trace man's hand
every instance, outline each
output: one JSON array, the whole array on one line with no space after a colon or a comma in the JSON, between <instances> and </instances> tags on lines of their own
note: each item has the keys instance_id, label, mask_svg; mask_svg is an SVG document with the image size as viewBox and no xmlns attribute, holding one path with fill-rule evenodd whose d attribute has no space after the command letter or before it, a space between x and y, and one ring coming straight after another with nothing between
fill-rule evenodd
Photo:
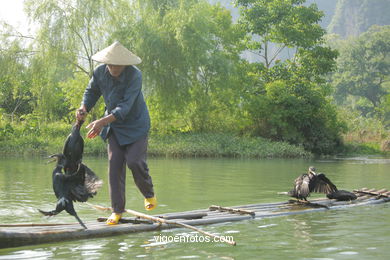
<instances>
[{"instance_id":1,"label":"man's hand","mask_svg":"<svg viewBox=\"0 0 390 260\"><path fill-rule=\"evenodd\" d=\"M115 116L112 114L110 114L100 119L94 121L85 127L88 129L90 129L88 133L87 134L87 138L94 138L98 135L99 135L103 127L108 124L116 120Z\"/></svg>"},{"instance_id":2,"label":"man's hand","mask_svg":"<svg viewBox=\"0 0 390 260\"><path fill-rule=\"evenodd\" d=\"M79 121L85 121L85 119L87 115L87 113L85 105L83 105L78 109L76 111L76 119Z\"/></svg>"},{"instance_id":3,"label":"man's hand","mask_svg":"<svg viewBox=\"0 0 390 260\"><path fill-rule=\"evenodd\" d=\"M87 134L87 138L91 138L90 139L94 138L98 135L99 135L103 127L106 125L103 119L99 119L92 122L88 125L85 127L88 129L90 129Z\"/></svg>"}]
</instances>

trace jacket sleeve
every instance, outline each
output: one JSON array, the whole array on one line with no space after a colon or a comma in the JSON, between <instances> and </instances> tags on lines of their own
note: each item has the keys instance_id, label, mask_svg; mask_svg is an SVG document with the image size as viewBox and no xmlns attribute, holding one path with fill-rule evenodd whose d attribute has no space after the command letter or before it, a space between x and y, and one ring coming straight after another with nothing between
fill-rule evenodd
<instances>
[{"instance_id":1,"label":"jacket sleeve","mask_svg":"<svg viewBox=\"0 0 390 260\"><path fill-rule=\"evenodd\" d=\"M95 70L84 93L82 102L86 107L88 113L94 106L101 95L101 93L100 89L98 85L98 81L95 74L96 72Z\"/></svg>"},{"instance_id":2,"label":"jacket sleeve","mask_svg":"<svg viewBox=\"0 0 390 260\"><path fill-rule=\"evenodd\" d=\"M126 116L130 111L134 104L136 99L140 95L142 86L142 75L141 73L137 73L126 88L124 94L122 98L118 103L118 104L113 110L109 111L115 116L116 120L124 120Z\"/></svg>"}]
</instances>

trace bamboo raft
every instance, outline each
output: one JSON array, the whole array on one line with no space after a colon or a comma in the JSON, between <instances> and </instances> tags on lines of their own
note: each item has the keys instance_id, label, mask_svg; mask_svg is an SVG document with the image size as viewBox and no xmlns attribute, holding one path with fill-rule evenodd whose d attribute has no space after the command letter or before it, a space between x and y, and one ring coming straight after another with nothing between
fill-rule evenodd
<instances>
[{"instance_id":1,"label":"bamboo raft","mask_svg":"<svg viewBox=\"0 0 390 260\"><path fill-rule=\"evenodd\" d=\"M338 201L324 198L312 200L308 203L292 200L286 202L255 204L231 207L224 207L212 205L207 209L197 210L175 213L170 213L154 216L167 220L173 220L188 225L194 226L228 222L283 216L335 209L383 203L390 201L390 191L383 189L379 190L363 188L363 189L352 191L357 195L357 199L353 201ZM30 223L12 224L0 224L0 248L5 248L37 244L58 242L63 241L112 236L132 233L136 232L153 231L164 229L177 228L178 226L167 223L158 223L136 217L122 218L120 225L109 226L105 224L105 218L99 218L95 221L84 222L89 229L83 229L78 223L66 224L34 224Z\"/></svg>"}]
</instances>

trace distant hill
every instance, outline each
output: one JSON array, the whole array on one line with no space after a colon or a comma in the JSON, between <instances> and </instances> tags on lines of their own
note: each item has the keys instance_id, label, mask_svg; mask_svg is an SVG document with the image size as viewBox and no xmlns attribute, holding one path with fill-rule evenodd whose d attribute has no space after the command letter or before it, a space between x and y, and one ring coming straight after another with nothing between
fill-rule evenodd
<instances>
[{"instance_id":1,"label":"distant hill","mask_svg":"<svg viewBox=\"0 0 390 260\"><path fill-rule=\"evenodd\" d=\"M305 5L316 4L319 10L324 11L324 16L319 24L330 33L335 33L340 35L343 37L356 36L368 30L368 28L375 24L380 25L390 25L390 0L307 0ZM224 7L231 11L233 21L237 21L239 14L239 10L233 6L233 0L208 0L211 4L219 3ZM258 61L258 56L250 52L244 52L243 57L250 61ZM283 60L290 57L294 53L289 50L286 50L279 54L279 58ZM277 49L274 45L270 44L270 51Z\"/></svg>"},{"instance_id":2,"label":"distant hill","mask_svg":"<svg viewBox=\"0 0 390 260\"><path fill-rule=\"evenodd\" d=\"M334 14L336 6L338 0L307 0L306 4L304 5L309 5L313 3L317 5L319 10L323 11L325 16L324 17L321 22L321 27L326 28L330 23ZM236 21L238 19L239 13L238 9L233 6L233 0L209 0L209 2L213 4L218 3L219 3L226 8L231 11L233 19L234 20Z\"/></svg>"},{"instance_id":3,"label":"distant hill","mask_svg":"<svg viewBox=\"0 0 390 260\"><path fill-rule=\"evenodd\" d=\"M353 36L357 36L366 31L373 25L390 25L390 0L338 0L337 3L334 15L328 27L328 32L338 34L344 37Z\"/></svg>"},{"instance_id":4,"label":"distant hill","mask_svg":"<svg viewBox=\"0 0 390 260\"><path fill-rule=\"evenodd\" d=\"M305 5L316 4L319 10L323 11L325 15L320 23L322 27L330 33L334 33L339 34L343 37L356 36L368 30L368 28L375 24L378 25L390 25L390 0L307 0ZM214 3L218 2L232 12L232 16L235 21L238 19L239 13L238 9L232 5L233 0L209 0L210 3Z\"/></svg>"}]
</instances>

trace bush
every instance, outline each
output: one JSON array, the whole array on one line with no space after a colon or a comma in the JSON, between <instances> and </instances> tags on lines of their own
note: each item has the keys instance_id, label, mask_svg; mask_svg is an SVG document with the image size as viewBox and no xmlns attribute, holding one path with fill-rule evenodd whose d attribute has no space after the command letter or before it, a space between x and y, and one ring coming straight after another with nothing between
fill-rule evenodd
<instances>
[{"instance_id":1,"label":"bush","mask_svg":"<svg viewBox=\"0 0 390 260\"><path fill-rule=\"evenodd\" d=\"M308 82L296 82L294 83L282 80L279 80L265 85L263 94L250 96L247 106L249 115L253 122L253 134L277 141L285 141L292 144L302 146L307 150L317 154L333 154L341 145L341 138L340 134L344 131L345 127L338 119L335 108L326 99L326 89L323 90Z\"/></svg>"}]
</instances>

